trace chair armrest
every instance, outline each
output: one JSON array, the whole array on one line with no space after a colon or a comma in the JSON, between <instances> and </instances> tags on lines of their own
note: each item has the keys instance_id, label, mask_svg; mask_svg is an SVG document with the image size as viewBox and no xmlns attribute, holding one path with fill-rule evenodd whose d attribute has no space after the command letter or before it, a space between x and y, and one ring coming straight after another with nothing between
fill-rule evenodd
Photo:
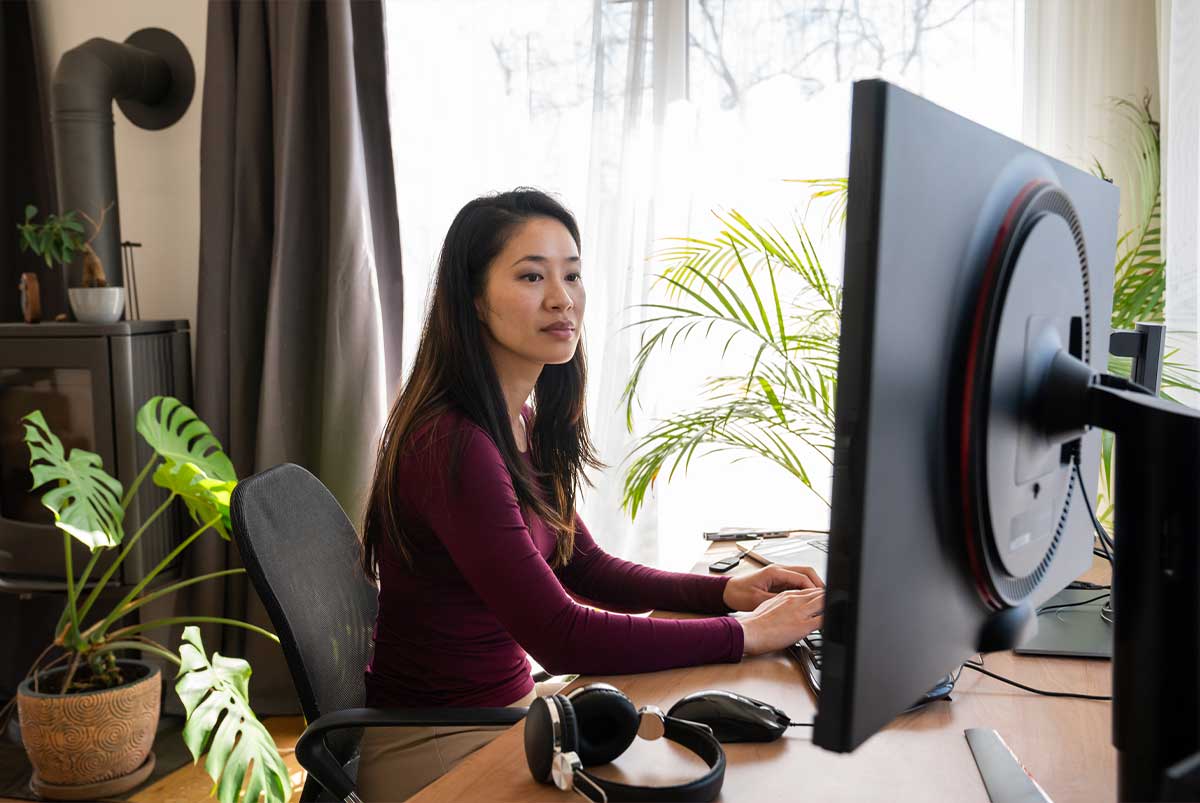
<instances>
[{"instance_id":1,"label":"chair armrest","mask_svg":"<svg viewBox=\"0 0 1200 803\"><path fill-rule=\"evenodd\" d=\"M360 708L339 710L322 716L308 726L295 744L295 754L298 761L329 793L341 800L356 800L353 784L326 743L325 736L332 731L350 728L369 727L409 727L492 725L513 725L525 718L528 709L521 707L487 707L483 708L423 708L401 709Z\"/></svg>"}]
</instances>

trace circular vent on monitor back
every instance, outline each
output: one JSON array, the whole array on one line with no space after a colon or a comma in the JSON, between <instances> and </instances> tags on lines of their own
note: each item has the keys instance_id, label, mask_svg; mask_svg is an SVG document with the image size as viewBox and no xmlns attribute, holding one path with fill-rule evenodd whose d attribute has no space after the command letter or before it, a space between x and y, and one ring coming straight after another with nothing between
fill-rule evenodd
<instances>
[{"instance_id":1,"label":"circular vent on monitor back","mask_svg":"<svg viewBox=\"0 0 1200 803\"><path fill-rule=\"evenodd\" d=\"M1031 407L1044 370L1057 350L1067 349L1085 362L1091 358L1091 302L1086 253L1081 226L1068 196L1053 182L1038 178L1022 186L999 222L980 282L964 355L956 465L959 470L960 506L969 567L982 600L993 609L1017 605L1031 594L1047 571L1061 541L1075 491L1075 479L1071 469L1078 441L1063 446L1045 439L1035 425Z\"/></svg>"}]
</instances>

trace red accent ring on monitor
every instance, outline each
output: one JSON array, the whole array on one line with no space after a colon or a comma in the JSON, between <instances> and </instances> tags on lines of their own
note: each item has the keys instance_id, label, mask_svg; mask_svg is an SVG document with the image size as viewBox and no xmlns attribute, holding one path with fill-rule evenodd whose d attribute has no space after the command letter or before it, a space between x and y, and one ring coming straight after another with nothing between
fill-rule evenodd
<instances>
[{"instance_id":1,"label":"red accent ring on monitor","mask_svg":"<svg viewBox=\"0 0 1200 803\"><path fill-rule=\"evenodd\" d=\"M1008 209L995 237L978 294L966 359L960 433L960 487L963 510L963 529L969 566L979 595L987 606L997 611L1005 606L995 589L979 548L978 537L974 523L979 513L972 508L971 482L974 475L970 472L972 411L975 393L975 375L985 320L999 274L1000 265L1016 223L1038 190L1051 185L1048 181L1037 179L1024 185Z\"/></svg>"},{"instance_id":2,"label":"red accent ring on monitor","mask_svg":"<svg viewBox=\"0 0 1200 803\"><path fill-rule=\"evenodd\" d=\"M1020 189L1008 209L992 243L978 297L971 326L971 339L967 346L967 357L962 399L961 425L959 435L959 476L961 480L962 514L962 531L966 541L967 561L980 598L993 610L1001 610L1004 604L991 581L991 574L980 551L979 534L974 526L980 512L972 508L971 436L972 410L976 401L976 374L980 343L983 339L984 328L1000 272L1002 260L1015 233L1016 224L1039 189L1050 186L1050 182L1043 179L1034 179Z\"/></svg>"},{"instance_id":3,"label":"red accent ring on monitor","mask_svg":"<svg viewBox=\"0 0 1200 803\"><path fill-rule=\"evenodd\" d=\"M1045 215L1057 215L1068 225L1075 243L1081 272L1083 338L1081 358L1091 359L1091 304L1086 249L1080 223L1068 197L1052 182L1038 178L1023 186L1009 207L995 237L980 284L964 362L963 391L959 428L959 481L968 567L981 600L991 609L998 610L1026 599L1040 582L1053 559L1068 521L1075 476L1068 471L1066 494L1053 535L1037 567L1024 576L1010 575L998 561L996 537L988 508L986 458L987 405L990 400L994 341L1008 300L1009 287L1027 236Z\"/></svg>"}]
</instances>

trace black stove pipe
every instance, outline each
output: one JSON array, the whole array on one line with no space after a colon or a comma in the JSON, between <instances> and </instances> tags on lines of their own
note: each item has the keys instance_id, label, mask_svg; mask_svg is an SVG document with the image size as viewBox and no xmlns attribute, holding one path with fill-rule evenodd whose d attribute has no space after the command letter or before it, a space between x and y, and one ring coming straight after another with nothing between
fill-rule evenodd
<instances>
[{"instance_id":1,"label":"black stove pipe","mask_svg":"<svg viewBox=\"0 0 1200 803\"><path fill-rule=\"evenodd\" d=\"M52 79L51 123L55 157L59 211L79 210L98 222L102 210L110 204L101 232L90 245L102 261L109 286L123 286L120 246L121 239L114 143L113 100L117 100L128 118L143 128L162 128L176 121L188 107L194 84L194 71L185 47L174 35L160 29L145 29L134 34L125 44L95 37L63 54ZM68 287L82 286L82 258L78 256L68 268ZM89 237L93 232L91 226L81 219Z\"/></svg>"}]
</instances>

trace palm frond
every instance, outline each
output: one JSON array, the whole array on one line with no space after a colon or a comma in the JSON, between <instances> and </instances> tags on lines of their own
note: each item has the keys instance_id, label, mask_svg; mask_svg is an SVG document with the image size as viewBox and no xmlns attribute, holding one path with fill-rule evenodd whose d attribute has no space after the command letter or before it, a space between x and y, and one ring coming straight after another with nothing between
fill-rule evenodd
<instances>
[{"instance_id":1,"label":"palm frond","mask_svg":"<svg viewBox=\"0 0 1200 803\"><path fill-rule=\"evenodd\" d=\"M628 429L633 432L634 407L650 361L698 335L708 339L721 332L712 344L724 361L736 341L745 342L745 370L705 377L698 406L661 419L637 441L626 461L623 505L635 518L646 496L665 469L668 482L680 471L686 472L695 457L726 452L738 459L764 457L795 477L825 503L821 474L814 479L807 464L814 459L831 466L842 290L828 280L807 230L797 221L791 237L776 227L758 226L736 210L714 214L723 228L712 239L676 238L655 256L667 263L657 282L667 294L667 302L638 305L645 318L628 325L644 329L622 400ZM790 297L783 295L783 278L800 285ZM823 187L818 192L831 194L837 187Z\"/></svg>"},{"instance_id":2,"label":"palm frond","mask_svg":"<svg viewBox=\"0 0 1200 803\"><path fill-rule=\"evenodd\" d=\"M640 440L628 459L629 465L625 478L623 504L634 518L665 467L669 482L681 468L686 473L694 456L734 451L753 454L768 459L793 475L823 502L827 501L806 468L798 452L806 447L820 454L828 454L832 448L832 440L825 428L805 426L802 421L803 406L776 398L769 400L766 392L761 391L757 398L718 399L718 403L675 415L661 421Z\"/></svg>"},{"instance_id":3,"label":"palm frond","mask_svg":"<svg viewBox=\"0 0 1200 803\"><path fill-rule=\"evenodd\" d=\"M814 179L789 179L785 181L803 184L816 188L811 194L804 214L806 218L814 200L819 199L831 199L825 224L827 228L833 228L836 224L840 229L844 229L846 219L848 195L848 178L840 178Z\"/></svg>"},{"instance_id":4,"label":"palm frond","mask_svg":"<svg viewBox=\"0 0 1200 803\"><path fill-rule=\"evenodd\" d=\"M1128 182L1121 189L1132 199L1131 221L1123 221L1128 228L1121 234L1117 248L1118 259L1114 269L1114 285L1112 323L1114 328L1131 329L1140 321L1160 322L1164 319L1166 282L1165 263L1161 242L1161 173L1159 124L1150 113L1148 96L1140 106L1126 99L1114 100L1115 111L1127 125L1129 131L1127 165ZM1094 172L1105 179L1110 175L1098 161L1094 161Z\"/></svg>"}]
</instances>

